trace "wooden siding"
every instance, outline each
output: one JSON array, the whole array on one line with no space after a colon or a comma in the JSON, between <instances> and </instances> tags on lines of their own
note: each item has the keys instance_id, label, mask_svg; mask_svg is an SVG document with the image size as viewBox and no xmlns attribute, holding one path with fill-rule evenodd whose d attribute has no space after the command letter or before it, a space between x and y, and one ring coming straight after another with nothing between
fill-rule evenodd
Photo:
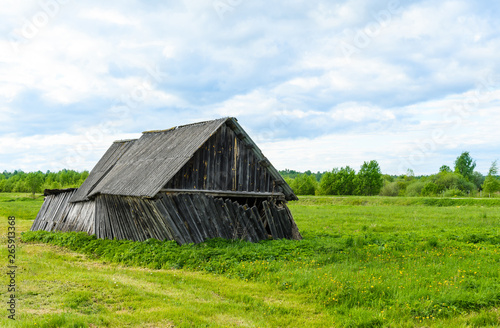
<instances>
[{"instance_id":1,"label":"wooden siding","mask_svg":"<svg viewBox=\"0 0 500 328\"><path fill-rule=\"evenodd\" d=\"M166 189L203 190L210 190L256 192L266 192L279 193L283 192L282 182L274 179L266 167L270 164L266 161L259 161L249 143L237 136L231 128L224 124L205 143L193 156L189 161L165 186Z\"/></svg>"},{"instance_id":2,"label":"wooden siding","mask_svg":"<svg viewBox=\"0 0 500 328\"><path fill-rule=\"evenodd\" d=\"M254 242L270 238L302 239L290 212L284 203L271 198L260 199L254 198L217 198L201 193L178 193L174 194L160 193L155 199L147 199L129 196L99 195L92 201L73 203L67 202L75 192L73 191L47 197L30 230L61 231L84 231L104 239L123 239L142 241L152 238L160 240L176 240L179 244L200 243L211 238L240 239Z\"/></svg>"},{"instance_id":3,"label":"wooden siding","mask_svg":"<svg viewBox=\"0 0 500 328\"><path fill-rule=\"evenodd\" d=\"M254 242L269 238L282 239L302 239L291 215L284 203L277 204L269 200L262 200L251 207L245 204L241 205L237 202L228 198L224 199L197 193L184 193L172 194L160 193L156 199L144 199L136 197L107 195L100 195L96 197L96 209L95 230L97 238L114 239L125 239L143 241L152 238L160 240L176 240L179 244L194 243L200 243L211 238L240 239Z\"/></svg>"},{"instance_id":4,"label":"wooden siding","mask_svg":"<svg viewBox=\"0 0 500 328\"><path fill-rule=\"evenodd\" d=\"M95 202L92 201L76 203L70 203L70 198L75 194L76 190L67 192L63 192L46 196L45 200L31 227L32 231L40 230L51 231L82 231L90 234L94 234Z\"/></svg>"},{"instance_id":5,"label":"wooden siding","mask_svg":"<svg viewBox=\"0 0 500 328\"><path fill-rule=\"evenodd\" d=\"M97 164L83 184L73 196L70 202L80 202L88 200L100 194L108 194L126 196L155 197L162 188L177 189L199 189L268 192L283 192L287 200L297 200L296 196L277 171L264 156L257 146L237 122L236 118L224 118L216 120L181 126L167 130L144 132L140 139L115 142Z\"/></svg>"}]
</instances>

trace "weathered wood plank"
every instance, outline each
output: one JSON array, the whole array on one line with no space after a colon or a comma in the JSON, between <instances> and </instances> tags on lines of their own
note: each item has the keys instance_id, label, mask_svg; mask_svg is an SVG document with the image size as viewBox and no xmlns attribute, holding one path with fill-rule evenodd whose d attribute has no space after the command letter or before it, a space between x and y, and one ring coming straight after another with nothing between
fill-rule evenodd
<instances>
[{"instance_id":1,"label":"weathered wood plank","mask_svg":"<svg viewBox=\"0 0 500 328\"><path fill-rule=\"evenodd\" d=\"M216 218L218 225L220 228L221 235L220 237L228 239L232 239L233 235L233 230L232 223L228 217L228 215L225 206L226 206L223 200L219 198L216 198L213 200L214 204L214 208L217 214Z\"/></svg>"},{"instance_id":2,"label":"weathered wood plank","mask_svg":"<svg viewBox=\"0 0 500 328\"><path fill-rule=\"evenodd\" d=\"M284 209L278 208L277 207L277 212L279 217L282 224L283 234L284 234L284 238L290 239L292 236L292 232L291 225Z\"/></svg>"},{"instance_id":3,"label":"weathered wood plank","mask_svg":"<svg viewBox=\"0 0 500 328\"><path fill-rule=\"evenodd\" d=\"M197 208L201 209L203 218L206 222L208 229L209 238L214 238L221 237L221 228L217 220L218 214L214 206L214 198L204 195L193 195L195 204L196 204Z\"/></svg>"},{"instance_id":4,"label":"weathered wood plank","mask_svg":"<svg viewBox=\"0 0 500 328\"><path fill-rule=\"evenodd\" d=\"M162 197L156 200L155 201L155 205L164 221L166 226L170 229L172 237L173 238L170 240L174 240L178 243L181 244L185 244L186 242L183 235L182 234L177 226L175 222L165 207L165 204L162 198L167 196L162 195Z\"/></svg>"},{"instance_id":5,"label":"weathered wood plank","mask_svg":"<svg viewBox=\"0 0 500 328\"><path fill-rule=\"evenodd\" d=\"M246 211L243 206L238 206L239 215L240 219L243 223L246 231L247 231L248 235L248 241L255 242L259 241L261 238L260 239L257 232L256 232L254 223L250 215L250 211Z\"/></svg>"},{"instance_id":6,"label":"weathered wood plank","mask_svg":"<svg viewBox=\"0 0 500 328\"><path fill-rule=\"evenodd\" d=\"M239 225L233 210L232 203L230 200L227 200L223 201L223 209L225 212L225 216L224 216L228 222L228 226L230 230L230 239L238 239L239 237Z\"/></svg>"},{"instance_id":7,"label":"weathered wood plank","mask_svg":"<svg viewBox=\"0 0 500 328\"><path fill-rule=\"evenodd\" d=\"M217 237L217 234L214 225L212 217L213 216L208 213L208 209L202 199L202 197L206 199L206 196L201 196L197 194L190 195L197 212L202 225L203 226L208 239Z\"/></svg>"},{"instance_id":8,"label":"weathered wood plank","mask_svg":"<svg viewBox=\"0 0 500 328\"><path fill-rule=\"evenodd\" d=\"M221 163L220 180L222 188L220 189L226 190L230 190L228 181L229 179L229 171L228 173L229 167L228 162L229 162L228 158L229 154L227 135L227 129L225 124L221 128L221 141L220 145L221 149Z\"/></svg>"},{"instance_id":9,"label":"weathered wood plank","mask_svg":"<svg viewBox=\"0 0 500 328\"><path fill-rule=\"evenodd\" d=\"M244 191L236 191L214 190L195 190L173 189L161 189L161 192L170 193L200 193L213 196L228 197L249 197L266 198L270 197L281 198L285 197L283 193L262 192Z\"/></svg>"},{"instance_id":10,"label":"weathered wood plank","mask_svg":"<svg viewBox=\"0 0 500 328\"><path fill-rule=\"evenodd\" d=\"M238 158L236 159L237 165L236 164L237 182L236 189L234 190L240 191L244 191L244 187L243 186L245 182L244 179L245 178L244 173L245 165L244 161L245 151L244 147L241 147L242 141L238 138L236 138L237 144L236 146L238 154Z\"/></svg>"},{"instance_id":11,"label":"weathered wood plank","mask_svg":"<svg viewBox=\"0 0 500 328\"><path fill-rule=\"evenodd\" d=\"M217 190L221 190L223 188L223 184L221 179L222 163L222 157L221 140L222 136L221 131L222 128L219 128L215 135L214 143L214 147L215 157L214 164L215 168L214 173L212 187L211 189Z\"/></svg>"},{"instance_id":12,"label":"weathered wood plank","mask_svg":"<svg viewBox=\"0 0 500 328\"><path fill-rule=\"evenodd\" d=\"M248 215L254 225L256 232L258 236L259 240L264 240L268 238L268 235L260 219L260 217L258 213L258 210L256 206L254 206L246 211L250 212L248 214Z\"/></svg>"},{"instance_id":13,"label":"weathered wood plank","mask_svg":"<svg viewBox=\"0 0 500 328\"><path fill-rule=\"evenodd\" d=\"M208 147L206 143L199 151L201 154L200 158L199 158L201 169L199 173L199 180L200 182L197 188L198 189L209 189L210 187L208 183L208 175L207 173L209 169L208 166L208 161L206 160L208 153Z\"/></svg>"},{"instance_id":14,"label":"weathered wood plank","mask_svg":"<svg viewBox=\"0 0 500 328\"><path fill-rule=\"evenodd\" d=\"M188 227L182 215L180 215L179 210L172 196L168 195L164 196L163 201L165 205L165 209L167 210L169 214L179 231L182 235L185 242L183 243L193 243L195 242L188 231Z\"/></svg>"},{"instance_id":15,"label":"weathered wood plank","mask_svg":"<svg viewBox=\"0 0 500 328\"><path fill-rule=\"evenodd\" d=\"M278 234L278 238L283 239L281 238L285 238L285 235L283 231L283 226L282 228L283 223L281 222L280 217L278 214L277 209L275 204L271 203L270 206L271 211L273 219L274 225L275 223L276 230Z\"/></svg>"},{"instance_id":16,"label":"weathered wood plank","mask_svg":"<svg viewBox=\"0 0 500 328\"><path fill-rule=\"evenodd\" d=\"M265 200L262 204L267 223L268 223L271 233L271 234L274 239L278 239L279 237L276 227L273 220L272 212L271 212L269 203L266 201Z\"/></svg>"},{"instance_id":17,"label":"weathered wood plank","mask_svg":"<svg viewBox=\"0 0 500 328\"><path fill-rule=\"evenodd\" d=\"M121 239L125 239L121 231L120 226L121 213L117 213L122 208L121 204L117 204L117 201L121 201L121 199L116 199L114 197L107 195L102 195L98 197L103 200L108 218L107 222L113 227L113 238ZM129 211L124 211L127 212Z\"/></svg>"},{"instance_id":18,"label":"weathered wood plank","mask_svg":"<svg viewBox=\"0 0 500 328\"><path fill-rule=\"evenodd\" d=\"M209 238L208 229L205 223L201 217L199 212L196 206L193 202L192 195L184 194L183 193L183 198L186 205L188 209L189 214L190 214L194 224L199 232L203 241L207 240Z\"/></svg>"},{"instance_id":19,"label":"weathered wood plank","mask_svg":"<svg viewBox=\"0 0 500 328\"><path fill-rule=\"evenodd\" d=\"M173 199L179 209L179 211L187 224L188 231L189 231L192 238L195 243L200 243L204 240L202 235L198 228L197 224L195 222L195 218L193 218L191 213L186 202L184 195L180 194L173 197Z\"/></svg>"}]
</instances>

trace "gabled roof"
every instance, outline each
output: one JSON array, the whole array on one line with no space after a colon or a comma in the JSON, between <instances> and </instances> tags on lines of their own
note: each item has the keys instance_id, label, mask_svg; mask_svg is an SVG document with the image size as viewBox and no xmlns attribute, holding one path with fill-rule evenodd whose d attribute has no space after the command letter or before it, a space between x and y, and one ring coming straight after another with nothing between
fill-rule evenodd
<instances>
[{"instance_id":1,"label":"gabled roof","mask_svg":"<svg viewBox=\"0 0 500 328\"><path fill-rule=\"evenodd\" d=\"M73 202L84 201L98 194L107 194L131 196L154 197L167 183L191 158L200 147L225 123L237 133L243 141L253 145L254 152L259 160L267 161L260 150L237 122L236 118L223 118L215 120L197 123L175 127L167 130L144 132L140 139L114 142L91 172L89 176L69 201ZM275 180L280 181L287 199L297 199L291 189L272 165L268 164L267 168Z\"/></svg>"}]
</instances>

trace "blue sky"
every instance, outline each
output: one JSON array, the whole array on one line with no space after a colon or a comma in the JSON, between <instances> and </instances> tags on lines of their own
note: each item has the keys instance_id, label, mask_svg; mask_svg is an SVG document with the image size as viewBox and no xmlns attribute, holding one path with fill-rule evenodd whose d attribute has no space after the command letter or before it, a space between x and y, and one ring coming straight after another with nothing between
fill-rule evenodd
<instances>
[{"instance_id":1,"label":"blue sky","mask_svg":"<svg viewBox=\"0 0 500 328\"><path fill-rule=\"evenodd\" d=\"M9 3L0 14L0 170L26 170L91 169L114 140L140 137L141 132L227 116L235 116L277 168L320 171L348 165L356 169L365 161L377 159L384 173L401 174L412 168L416 174L433 174L444 164L451 166L462 151L469 151L477 163L477 170L485 174L493 161L499 158L500 142L500 3L481 1L280 1L219 0L165 1L108 1L42 0Z\"/></svg>"}]
</instances>

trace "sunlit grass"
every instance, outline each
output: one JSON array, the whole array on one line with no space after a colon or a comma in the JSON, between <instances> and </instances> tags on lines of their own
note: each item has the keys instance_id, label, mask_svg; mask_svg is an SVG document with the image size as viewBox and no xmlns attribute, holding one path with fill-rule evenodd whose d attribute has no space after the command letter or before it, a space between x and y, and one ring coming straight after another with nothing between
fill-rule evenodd
<instances>
[{"instance_id":1,"label":"sunlit grass","mask_svg":"<svg viewBox=\"0 0 500 328\"><path fill-rule=\"evenodd\" d=\"M0 217L4 217L13 216L24 219L29 220L35 219L37 213L43 203L43 195L39 194L35 194L35 199L31 198L33 194L23 193L0 193Z\"/></svg>"},{"instance_id":2,"label":"sunlit grass","mask_svg":"<svg viewBox=\"0 0 500 328\"><path fill-rule=\"evenodd\" d=\"M97 240L82 234L29 234L24 237L66 246L79 252L75 253L43 244L21 244L23 263L21 302L23 308L21 320L29 328L35 318L44 318L46 327L57 327L51 320L63 327L71 327L70 322L81 322L83 328L92 323L97 326L164 327L174 326L327 327L406 327L425 326L442 327L457 326L492 327L500 325L498 309L500 294L500 208L484 204L443 206L395 204L383 197L367 198L360 197L340 199L311 197L289 205L304 237L302 241L267 241L256 244L215 240L203 244L179 246L172 242L149 241L142 243ZM21 221L22 230L27 230L29 221ZM23 207L26 202L14 202Z\"/></svg>"}]
</instances>

